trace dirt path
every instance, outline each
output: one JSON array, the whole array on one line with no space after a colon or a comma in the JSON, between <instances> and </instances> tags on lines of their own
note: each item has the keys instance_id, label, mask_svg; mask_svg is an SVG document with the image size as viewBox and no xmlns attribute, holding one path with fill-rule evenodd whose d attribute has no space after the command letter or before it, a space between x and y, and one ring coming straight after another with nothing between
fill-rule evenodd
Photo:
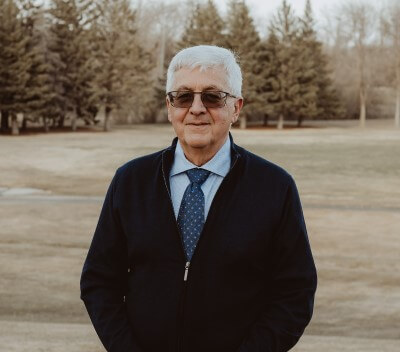
<instances>
[{"instance_id":1,"label":"dirt path","mask_svg":"<svg viewBox=\"0 0 400 352\"><path fill-rule=\"evenodd\" d=\"M400 131L394 131L390 126L380 125L375 129L339 128L308 129L280 131L264 130L232 131L236 142L286 168L295 178L301 195L310 238L319 274L319 282L313 320L294 352L316 351L400 351L400 240ZM116 130L110 133L69 133L0 138L0 351L93 352L103 351L79 297L79 279L82 266L97 220L106 189L117 167L133 157L161 149L170 143L172 132L168 126L138 126L134 129Z\"/></svg>"}]
</instances>

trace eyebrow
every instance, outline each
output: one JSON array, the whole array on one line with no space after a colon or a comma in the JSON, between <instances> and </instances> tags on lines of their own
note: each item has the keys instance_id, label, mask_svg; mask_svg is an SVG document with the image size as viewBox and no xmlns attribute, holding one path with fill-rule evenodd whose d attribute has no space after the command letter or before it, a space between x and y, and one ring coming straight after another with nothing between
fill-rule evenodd
<instances>
[{"instance_id":1,"label":"eyebrow","mask_svg":"<svg viewBox=\"0 0 400 352\"><path fill-rule=\"evenodd\" d=\"M202 89L202 91L207 91L214 90L223 91L223 89L215 85L210 85ZM180 86L175 90L180 91L180 90L187 91L192 91L194 90L184 85L182 86Z\"/></svg>"}]
</instances>

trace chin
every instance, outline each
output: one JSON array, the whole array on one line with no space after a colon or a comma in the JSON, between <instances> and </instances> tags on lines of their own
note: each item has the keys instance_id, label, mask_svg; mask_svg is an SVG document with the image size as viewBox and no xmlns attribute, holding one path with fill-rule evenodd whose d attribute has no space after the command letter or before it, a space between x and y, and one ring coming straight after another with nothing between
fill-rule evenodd
<instances>
[{"instance_id":1,"label":"chin","mask_svg":"<svg viewBox=\"0 0 400 352\"><path fill-rule=\"evenodd\" d=\"M211 141L209 137L209 136L201 134L192 134L188 136L185 136L185 141L187 145L193 148L204 148L210 145Z\"/></svg>"}]
</instances>

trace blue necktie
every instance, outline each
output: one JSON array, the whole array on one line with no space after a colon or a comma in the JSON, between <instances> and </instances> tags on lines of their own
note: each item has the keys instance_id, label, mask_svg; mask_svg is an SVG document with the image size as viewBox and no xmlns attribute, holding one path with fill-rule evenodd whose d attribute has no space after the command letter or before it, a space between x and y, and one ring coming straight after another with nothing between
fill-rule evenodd
<instances>
[{"instance_id":1,"label":"blue necktie","mask_svg":"<svg viewBox=\"0 0 400 352\"><path fill-rule=\"evenodd\" d=\"M188 261L190 261L204 225L205 217L205 213L204 209L205 205L204 194L200 187L205 181L211 172L209 171L198 168L187 170L186 172L191 183L187 187L183 196L178 215L177 222L183 236L184 248Z\"/></svg>"}]
</instances>

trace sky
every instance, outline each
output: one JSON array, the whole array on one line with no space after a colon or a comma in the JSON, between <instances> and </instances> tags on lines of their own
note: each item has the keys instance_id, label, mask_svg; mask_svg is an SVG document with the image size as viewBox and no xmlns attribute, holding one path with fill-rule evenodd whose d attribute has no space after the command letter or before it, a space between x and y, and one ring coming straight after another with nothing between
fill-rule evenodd
<instances>
[{"instance_id":1,"label":"sky","mask_svg":"<svg viewBox=\"0 0 400 352\"><path fill-rule=\"evenodd\" d=\"M275 12L277 8L282 4L282 0L245 0L250 9L251 7L252 15L268 16ZM288 2L294 9L298 15L303 13L304 8L305 4L305 0L288 0ZM336 0L315 0L311 2L314 10L321 8L330 4L333 4L339 2ZM223 10L226 8L227 0L214 0L217 5Z\"/></svg>"},{"instance_id":2,"label":"sky","mask_svg":"<svg viewBox=\"0 0 400 352\"><path fill-rule=\"evenodd\" d=\"M263 23L268 23L268 21L275 13L281 4L283 0L245 0L249 8L250 8L251 14L254 19L256 25L261 33L265 33L267 30L266 26L263 26ZM320 10L324 8L328 7L338 2L337 0L311 0L312 7L315 15L315 17L319 17ZM287 0L294 10L297 15L301 15L304 11L305 4L306 0ZM220 9L222 13L225 13L227 5L230 2L227 0L214 0Z\"/></svg>"},{"instance_id":3,"label":"sky","mask_svg":"<svg viewBox=\"0 0 400 352\"><path fill-rule=\"evenodd\" d=\"M260 33L264 36L267 32L267 26L271 17L274 15L282 3L282 0L245 0L250 9L251 14ZM316 29L319 31L326 23L327 19L334 11L334 10L342 4L351 2L360 3L371 3L373 0L311 0L311 3L316 23ZM301 16L304 12L306 0L287 0L293 9L296 15ZM221 15L225 13L229 0L214 0L221 11Z\"/></svg>"},{"instance_id":4,"label":"sky","mask_svg":"<svg viewBox=\"0 0 400 352\"><path fill-rule=\"evenodd\" d=\"M269 16L275 12L277 8L282 4L282 0L246 0L247 4L251 10L253 17L254 15L261 16ZM314 12L317 17L322 13L331 10L335 7L343 3L353 2L358 3L369 2L373 2L369 0L311 0L311 4ZM295 11L297 15L301 15L304 11L305 4L306 0L286 0L292 7ZM224 11L229 0L214 0L223 12Z\"/></svg>"}]
</instances>

